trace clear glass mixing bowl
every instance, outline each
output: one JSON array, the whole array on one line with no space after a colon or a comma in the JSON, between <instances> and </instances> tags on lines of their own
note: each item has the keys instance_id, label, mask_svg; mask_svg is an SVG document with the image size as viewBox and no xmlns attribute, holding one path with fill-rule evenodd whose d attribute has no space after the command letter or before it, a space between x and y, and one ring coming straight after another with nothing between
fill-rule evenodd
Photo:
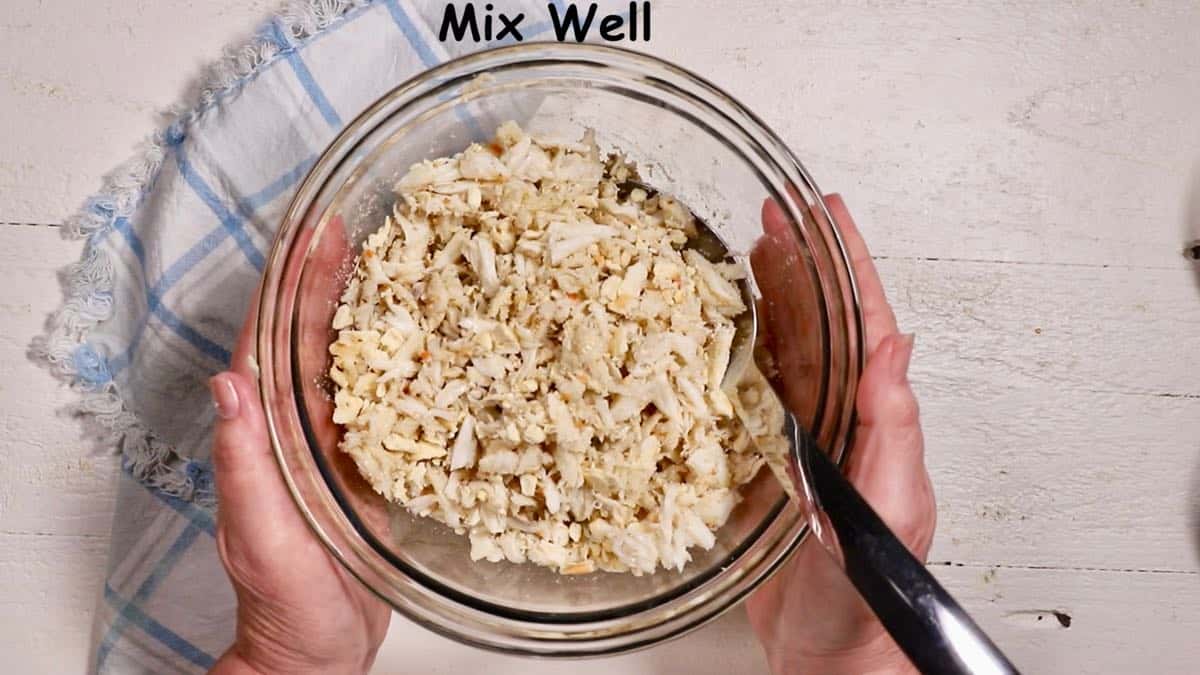
<instances>
[{"instance_id":1,"label":"clear glass mixing bowl","mask_svg":"<svg viewBox=\"0 0 1200 675\"><path fill-rule=\"evenodd\" d=\"M763 303L762 312L788 335L775 335L774 344L786 346L795 414L837 459L843 460L853 424L853 400L863 358L861 319L848 259L814 183L783 143L740 103L694 74L646 55L600 46L534 43L482 52L439 66L397 87L354 120L328 148L297 191L271 251L261 292L257 339L261 393L277 458L296 501L318 536L349 571L400 612L435 631L475 645L517 653L576 656L627 651L677 636L719 615L772 575L807 533L804 522L767 470L759 475L709 551L696 550L686 570L636 577L603 572L566 578L537 566L469 561L467 539L432 521L414 517L390 506L363 481L349 457L338 451L326 374L334 305L364 238L381 224L393 203L391 187L413 162L461 151L470 141L487 139L498 124L513 118L533 133L575 138L592 128L602 149L619 149L638 164L646 183L680 198L740 255L748 253L762 235L760 210L766 198L782 205L799 251L785 271L790 294Z\"/></svg>"}]
</instances>

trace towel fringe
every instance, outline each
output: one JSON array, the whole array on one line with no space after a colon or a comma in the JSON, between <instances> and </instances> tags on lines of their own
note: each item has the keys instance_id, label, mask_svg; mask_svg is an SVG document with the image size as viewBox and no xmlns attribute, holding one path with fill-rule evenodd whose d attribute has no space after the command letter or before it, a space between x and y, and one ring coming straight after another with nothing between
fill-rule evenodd
<instances>
[{"instance_id":1,"label":"towel fringe","mask_svg":"<svg viewBox=\"0 0 1200 675\"><path fill-rule=\"evenodd\" d=\"M72 387L81 399L69 409L79 416L97 422L102 431L97 442L120 453L125 467L140 482L162 493L207 508L215 507L215 497L206 466L191 460L180 461L172 449L128 409L107 370L107 363L88 342L90 331L113 316L114 261L96 243L112 229L118 219L131 218L158 176L168 147L184 138L193 123L227 97L236 94L247 80L282 54L281 45L261 34L237 46L226 49L223 57L208 67L195 94L164 112L167 123L142 145L134 157L105 177L100 192L86 201L84 206L64 223L64 238L88 240L80 261L65 268L62 277L65 302L49 319L45 334L34 339L30 349L31 356ZM315 36L354 9L370 5L374 0L291 0L275 13L273 20L294 43Z\"/></svg>"}]
</instances>

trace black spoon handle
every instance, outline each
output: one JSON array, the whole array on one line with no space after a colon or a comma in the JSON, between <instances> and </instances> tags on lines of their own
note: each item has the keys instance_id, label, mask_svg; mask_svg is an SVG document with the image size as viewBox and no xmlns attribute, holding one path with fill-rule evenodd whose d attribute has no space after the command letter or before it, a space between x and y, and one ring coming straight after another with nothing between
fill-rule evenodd
<instances>
[{"instance_id":1,"label":"black spoon handle","mask_svg":"<svg viewBox=\"0 0 1200 675\"><path fill-rule=\"evenodd\" d=\"M1008 674L1018 672L1013 665L949 594L897 538L805 430L789 419L798 476L807 496L814 533L826 549L842 566L850 580L898 645L921 672L933 674L987 673Z\"/></svg>"}]
</instances>

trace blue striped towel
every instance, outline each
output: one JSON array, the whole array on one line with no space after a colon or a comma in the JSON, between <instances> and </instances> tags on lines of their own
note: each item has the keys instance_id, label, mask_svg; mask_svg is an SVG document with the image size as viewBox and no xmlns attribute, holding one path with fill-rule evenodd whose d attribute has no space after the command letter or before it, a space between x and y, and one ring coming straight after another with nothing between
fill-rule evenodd
<instances>
[{"instance_id":1,"label":"blue striped towel","mask_svg":"<svg viewBox=\"0 0 1200 675\"><path fill-rule=\"evenodd\" d=\"M251 40L214 66L200 97L151 139L143 155L117 170L71 223L68 232L87 239L83 259L67 272L67 301L35 348L54 371L82 391L81 411L97 420L123 459L107 576L94 626L95 672L204 672L232 640L235 598L216 557L212 473L208 458L213 413L204 381L226 367L247 305L264 266L264 255L297 183L344 124L383 93L426 68L486 45L438 41L436 34L446 3L417 0L305 0L292 2L258 29ZM524 38L547 38L546 2L492 0L498 11L525 12Z\"/></svg>"}]
</instances>

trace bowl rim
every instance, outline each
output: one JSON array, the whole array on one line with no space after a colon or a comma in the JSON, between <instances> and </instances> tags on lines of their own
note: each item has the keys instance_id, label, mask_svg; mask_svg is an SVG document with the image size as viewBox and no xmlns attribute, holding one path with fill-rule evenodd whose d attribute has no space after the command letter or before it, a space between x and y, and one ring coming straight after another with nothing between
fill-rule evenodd
<instances>
[{"instance_id":1,"label":"bowl rim","mask_svg":"<svg viewBox=\"0 0 1200 675\"><path fill-rule=\"evenodd\" d=\"M839 287L848 317L849 376L845 399L852 403L839 422L842 448L835 448L839 465L844 466L853 446L856 413L853 403L865 361L865 327L857 281L841 233L812 177L782 140L752 111L707 79L663 59L629 49L597 44L533 42L487 49L453 59L413 76L383 94L337 134L312 166L292 197L267 258L263 280L259 287L253 357L259 368L258 388L277 465L293 499L308 524L339 564L400 613L437 633L475 646L512 653L546 656L574 657L627 652L678 637L720 616L772 576L808 536L806 524L779 550L771 549L768 563L752 581L696 597L677 612L640 623L628 619L654 610L643 609L622 618L566 624L534 624L478 610L427 587L405 589L396 598L384 593L378 583L378 562L363 557L366 541L345 540L344 532L330 532L318 519L296 479L312 480L313 476L294 476L275 415L275 359L277 298L283 274L296 247L295 237L327 180L382 121L431 93L426 88L451 73L456 82L490 70L485 66L499 60L507 67L565 64L612 66L612 61L662 71L697 88L712 99L705 102L708 110L736 125L792 184L816 198L799 200L825 222L815 236L822 236L839 277ZM797 224L804 218L790 199L784 200L797 236L804 240L806 235ZM777 524L779 507L757 537ZM422 600L442 605L436 612L422 605ZM288 397L298 410L302 409L287 386ZM363 534L352 527L359 540Z\"/></svg>"}]
</instances>

